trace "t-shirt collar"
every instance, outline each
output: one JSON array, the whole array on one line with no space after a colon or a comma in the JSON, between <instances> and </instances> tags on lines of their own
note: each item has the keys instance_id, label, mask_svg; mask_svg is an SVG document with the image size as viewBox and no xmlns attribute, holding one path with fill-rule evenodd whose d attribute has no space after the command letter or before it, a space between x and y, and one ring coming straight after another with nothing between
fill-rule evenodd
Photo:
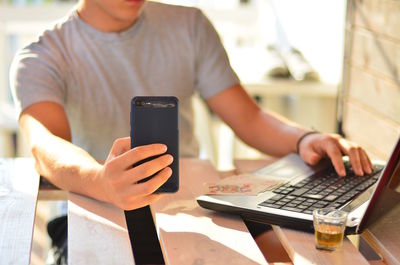
<instances>
[{"instance_id":1,"label":"t-shirt collar","mask_svg":"<svg viewBox=\"0 0 400 265\"><path fill-rule=\"evenodd\" d=\"M100 38L106 41L119 41L123 40L128 39L134 36L139 29L143 23L145 19L145 14L144 10L146 5L146 1L140 10L138 15L134 23L127 29L123 31L119 32L104 32L97 29L92 26L79 17L79 15L76 9L73 10L72 15L72 19L76 21L79 25L79 27L86 31L91 35L96 38Z\"/></svg>"}]
</instances>

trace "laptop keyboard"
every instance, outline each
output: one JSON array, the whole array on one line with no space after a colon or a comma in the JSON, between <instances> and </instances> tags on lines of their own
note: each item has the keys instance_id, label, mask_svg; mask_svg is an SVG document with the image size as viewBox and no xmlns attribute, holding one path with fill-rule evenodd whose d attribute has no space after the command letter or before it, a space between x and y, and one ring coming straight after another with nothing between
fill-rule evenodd
<instances>
[{"instance_id":1,"label":"laptop keyboard","mask_svg":"<svg viewBox=\"0 0 400 265\"><path fill-rule=\"evenodd\" d=\"M331 166L327 171L319 172L293 185L287 184L281 186L273 191L276 195L258 205L262 206L307 214L311 214L314 209L329 207L339 208L347 203L375 183L379 177L379 173L383 168L383 166L376 166L371 174L362 176L356 176L353 171L349 162L345 161L346 173L346 177L340 177Z\"/></svg>"}]
</instances>

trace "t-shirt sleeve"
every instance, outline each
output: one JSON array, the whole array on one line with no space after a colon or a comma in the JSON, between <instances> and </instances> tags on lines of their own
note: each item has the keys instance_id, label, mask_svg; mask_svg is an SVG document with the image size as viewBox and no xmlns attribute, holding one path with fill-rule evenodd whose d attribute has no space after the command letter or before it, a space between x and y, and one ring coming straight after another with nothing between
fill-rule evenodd
<instances>
[{"instance_id":1,"label":"t-shirt sleeve","mask_svg":"<svg viewBox=\"0 0 400 265\"><path fill-rule=\"evenodd\" d=\"M63 106L65 100L64 85L62 77L58 58L36 44L37 45L31 45L17 53L12 63L10 70L10 85L12 94L16 108L18 117L25 108L35 103L48 101L57 103Z\"/></svg>"},{"instance_id":2,"label":"t-shirt sleeve","mask_svg":"<svg viewBox=\"0 0 400 265\"><path fill-rule=\"evenodd\" d=\"M201 11L198 11L196 19L195 51L196 55L196 63L195 67L196 71L196 77L195 84L201 96L205 99L209 98L230 87L240 82L236 74L231 67L229 61L227 54L216 31L210 22Z\"/></svg>"}]
</instances>

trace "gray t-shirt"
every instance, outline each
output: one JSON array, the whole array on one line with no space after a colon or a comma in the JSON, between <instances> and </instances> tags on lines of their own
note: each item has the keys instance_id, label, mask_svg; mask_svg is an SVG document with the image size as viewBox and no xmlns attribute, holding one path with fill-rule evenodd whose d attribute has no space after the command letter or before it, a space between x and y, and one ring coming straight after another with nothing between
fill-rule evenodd
<instances>
[{"instance_id":1,"label":"gray t-shirt","mask_svg":"<svg viewBox=\"0 0 400 265\"><path fill-rule=\"evenodd\" d=\"M49 101L61 104L65 109L70 123L72 134L72 142L89 152L94 158L102 160L106 158L113 142L116 138L129 136L129 124L130 100L135 96L150 95L177 96L180 102L180 155L185 156L198 156L198 148L193 132L193 115L191 98L196 90L206 99L239 82L238 78L231 68L225 51L216 32L208 20L199 9L148 2L144 7L136 22L126 31L118 33L106 33L97 30L81 20L75 11L54 25L52 29L44 32L37 41L28 46L16 55L10 73L11 86L18 113L30 105L38 102Z\"/></svg>"}]
</instances>

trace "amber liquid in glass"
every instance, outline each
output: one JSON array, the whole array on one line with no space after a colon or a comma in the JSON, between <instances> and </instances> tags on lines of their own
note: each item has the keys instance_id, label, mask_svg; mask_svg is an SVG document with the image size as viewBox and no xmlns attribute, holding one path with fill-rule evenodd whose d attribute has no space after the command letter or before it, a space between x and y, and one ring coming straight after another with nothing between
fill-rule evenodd
<instances>
[{"instance_id":1,"label":"amber liquid in glass","mask_svg":"<svg viewBox=\"0 0 400 265\"><path fill-rule=\"evenodd\" d=\"M315 236L316 238L316 247L319 249L333 250L341 246L343 240L344 234L344 233L343 229L339 226L332 225L326 224L320 224L316 230Z\"/></svg>"}]
</instances>

